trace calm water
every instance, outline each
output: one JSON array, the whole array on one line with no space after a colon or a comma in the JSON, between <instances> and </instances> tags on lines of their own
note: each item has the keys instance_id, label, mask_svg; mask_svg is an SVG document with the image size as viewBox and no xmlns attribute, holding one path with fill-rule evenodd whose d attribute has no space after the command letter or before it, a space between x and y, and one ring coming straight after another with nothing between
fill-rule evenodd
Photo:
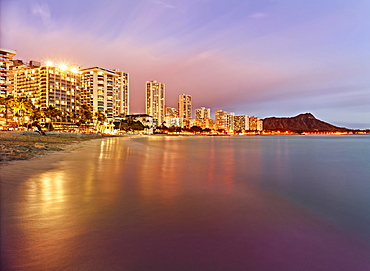
<instances>
[{"instance_id":1,"label":"calm water","mask_svg":"<svg viewBox=\"0 0 370 271\"><path fill-rule=\"evenodd\" d=\"M28 161L20 161L1 167L1 264L3 270L299 270L370 270L370 136L295 136L217 137L154 137L110 138L86 142L78 149L68 153L61 153Z\"/></svg>"}]
</instances>

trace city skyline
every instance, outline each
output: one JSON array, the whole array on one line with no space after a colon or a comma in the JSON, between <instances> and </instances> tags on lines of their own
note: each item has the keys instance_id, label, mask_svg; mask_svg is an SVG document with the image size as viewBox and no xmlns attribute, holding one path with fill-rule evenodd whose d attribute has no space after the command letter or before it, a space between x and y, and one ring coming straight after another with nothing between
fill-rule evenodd
<instances>
[{"instance_id":1,"label":"city skyline","mask_svg":"<svg viewBox=\"0 0 370 271\"><path fill-rule=\"evenodd\" d=\"M262 118L273 116L292 116L304 112L311 112L317 117L335 125L362 129L370 127L370 80L368 74L370 67L370 38L368 34L370 29L370 20L367 15L370 11L370 3L360 0L355 3L343 1L313 1L307 2L273 1L103 1L62 1L13 1L3 0L1 4L1 47L17 51L16 59L43 61L50 59L88 67L95 66L122 70L130 74L130 112L145 112L145 94L143 90L146 80L156 80L166 84L166 105L172 106L176 105L179 93L186 93L194 97L193 108L205 106L239 114L256 115Z\"/></svg>"}]
</instances>

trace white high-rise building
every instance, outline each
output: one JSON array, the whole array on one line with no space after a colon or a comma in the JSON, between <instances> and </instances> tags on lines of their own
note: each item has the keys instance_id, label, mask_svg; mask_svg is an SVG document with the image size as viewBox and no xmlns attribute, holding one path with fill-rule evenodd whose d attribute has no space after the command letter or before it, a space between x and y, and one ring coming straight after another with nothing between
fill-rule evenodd
<instances>
[{"instance_id":1,"label":"white high-rise building","mask_svg":"<svg viewBox=\"0 0 370 271\"><path fill-rule=\"evenodd\" d=\"M263 130L263 121L258 117L251 116L250 118L249 116L249 130L252 130L259 131Z\"/></svg>"},{"instance_id":2,"label":"white high-rise building","mask_svg":"<svg viewBox=\"0 0 370 271\"><path fill-rule=\"evenodd\" d=\"M12 87L12 81L11 83L12 76L12 72L10 67L12 66L13 62L12 63L13 58L16 54L16 51L11 50L3 49L0 48L0 97L4 97L10 94L11 94L13 88Z\"/></svg>"},{"instance_id":3,"label":"white high-rise building","mask_svg":"<svg viewBox=\"0 0 370 271\"><path fill-rule=\"evenodd\" d=\"M165 84L155 81L147 81L146 84L146 113L156 119L157 121L158 126L159 126L164 122L165 116Z\"/></svg>"},{"instance_id":4,"label":"white high-rise building","mask_svg":"<svg viewBox=\"0 0 370 271\"><path fill-rule=\"evenodd\" d=\"M178 111L179 117L188 120L190 120L192 116L192 103L191 96L186 94L181 94L180 96L179 94Z\"/></svg>"},{"instance_id":5,"label":"white high-rise building","mask_svg":"<svg viewBox=\"0 0 370 271\"><path fill-rule=\"evenodd\" d=\"M13 82L14 88L13 93L15 97L28 97L36 107L45 108L49 106L53 106L59 109L74 112L79 109L79 103L78 99L80 95L81 87L79 68L74 65L53 65L53 63L49 62L42 66L40 62L32 61L28 64L25 64L21 61L14 61L17 63L13 68Z\"/></svg>"},{"instance_id":6,"label":"white high-rise building","mask_svg":"<svg viewBox=\"0 0 370 271\"><path fill-rule=\"evenodd\" d=\"M236 115L238 116L234 116L234 130L237 131L245 131L249 130L249 117L246 115Z\"/></svg>"},{"instance_id":7,"label":"white high-rise building","mask_svg":"<svg viewBox=\"0 0 370 271\"><path fill-rule=\"evenodd\" d=\"M211 114L210 109L210 108L201 107L201 108L196 109L195 112L195 118L198 119L210 119Z\"/></svg>"},{"instance_id":8,"label":"white high-rise building","mask_svg":"<svg viewBox=\"0 0 370 271\"><path fill-rule=\"evenodd\" d=\"M222 110L217 110L215 114L215 129L218 130L222 130L220 129L226 130L227 128L227 112Z\"/></svg>"},{"instance_id":9,"label":"white high-rise building","mask_svg":"<svg viewBox=\"0 0 370 271\"><path fill-rule=\"evenodd\" d=\"M234 114L233 112L229 112L228 114L227 112L226 121L226 130L229 132L233 132L234 130Z\"/></svg>"},{"instance_id":10,"label":"white high-rise building","mask_svg":"<svg viewBox=\"0 0 370 271\"><path fill-rule=\"evenodd\" d=\"M183 126L189 127L190 125L190 120L192 116L192 103L191 96L186 94L181 94L180 96L179 94L178 111L178 115L180 116L178 117L183 119Z\"/></svg>"},{"instance_id":11,"label":"white high-rise building","mask_svg":"<svg viewBox=\"0 0 370 271\"><path fill-rule=\"evenodd\" d=\"M128 82L128 74L118 70L111 70L99 67L91 67L89 68L85 68L80 70L82 78L82 85L81 102L91 106L95 113L99 111L106 114L107 118L111 119L121 114L128 115L129 113L129 104L128 99L129 95Z\"/></svg>"},{"instance_id":12,"label":"white high-rise building","mask_svg":"<svg viewBox=\"0 0 370 271\"><path fill-rule=\"evenodd\" d=\"M165 106L165 116L171 118L178 118L178 109L173 107Z\"/></svg>"}]
</instances>

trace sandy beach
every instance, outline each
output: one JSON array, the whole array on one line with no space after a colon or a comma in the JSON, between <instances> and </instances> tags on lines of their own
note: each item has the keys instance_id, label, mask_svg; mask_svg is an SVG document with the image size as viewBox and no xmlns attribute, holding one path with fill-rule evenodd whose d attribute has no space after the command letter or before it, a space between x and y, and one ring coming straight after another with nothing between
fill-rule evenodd
<instances>
[{"instance_id":1,"label":"sandy beach","mask_svg":"<svg viewBox=\"0 0 370 271\"><path fill-rule=\"evenodd\" d=\"M98 134L68 133L49 133L45 136L40 136L37 132L23 131L19 131L13 132L8 131L4 132L0 132L0 165L14 160L27 160L39 155L44 155L51 152L61 151L71 147L83 141L99 138L102 138L102 135Z\"/></svg>"}]
</instances>

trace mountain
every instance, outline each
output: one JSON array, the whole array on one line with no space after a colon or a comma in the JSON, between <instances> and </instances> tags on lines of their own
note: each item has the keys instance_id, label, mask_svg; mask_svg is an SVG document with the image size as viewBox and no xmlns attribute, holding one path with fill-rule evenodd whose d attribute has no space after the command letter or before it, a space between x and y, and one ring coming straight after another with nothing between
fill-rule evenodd
<instances>
[{"instance_id":1,"label":"mountain","mask_svg":"<svg viewBox=\"0 0 370 271\"><path fill-rule=\"evenodd\" d=\"M342 127L338 127L317 119L310 113L304 113L306 114L301 114L294 117L287 117L281 118L271 117L263 119L263 124L264 130L268 130L301 131L348 131L348 129Z\"/></svg>"}]
</instances>

